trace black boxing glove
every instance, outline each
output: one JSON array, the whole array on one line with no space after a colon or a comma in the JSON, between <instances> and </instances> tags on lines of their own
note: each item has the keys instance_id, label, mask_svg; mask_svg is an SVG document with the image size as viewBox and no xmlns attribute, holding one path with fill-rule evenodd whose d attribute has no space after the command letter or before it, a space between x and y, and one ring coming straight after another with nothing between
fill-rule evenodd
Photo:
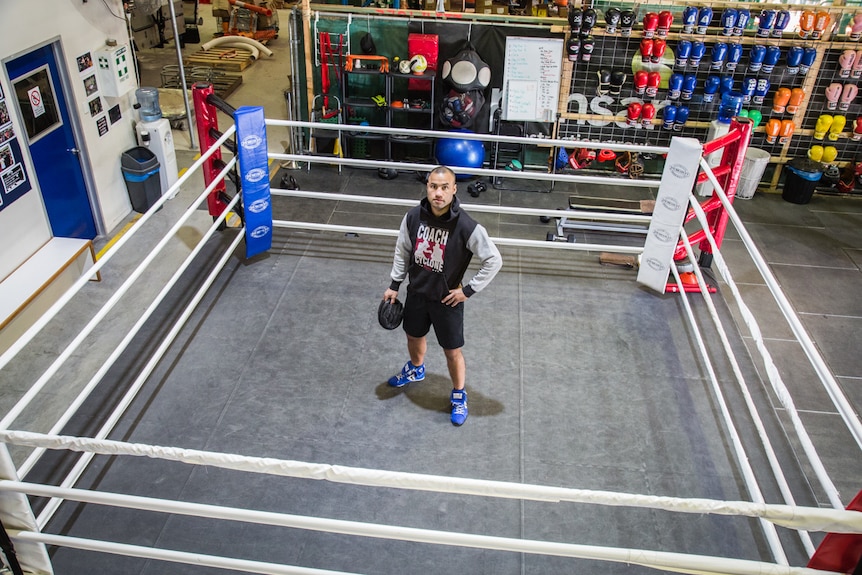
<instances>
[{"instance_id":1,"label":"black boxing glove","mask_svg":"<svg viewBox=\"0 0 862 575\"><path fill-rule=\"evenodd\" d=\"M606 30L608 34L612 34L616 33L618 26L620 22L621 14L620 10L614 7L610 7L612 8L607 9L604 16L606 23Z\"/></svg>"},{"instance_id":2,"label":"black boxing glove","mask_svg":"<svg viewBox=\"0 0 862 575\"><path fill-rule=\"evenodd\" d=\"M634 11L630 10L623 10L620 15L620 23L621 35L625 37L630 37L631 35L633 26L636 20L636 15Z\"/></svg>"},{"instance_id":3,"label":"black boxing glove","mask_svg":"<svg viewBox=\"0 0 862 575\"><path fill-rule=\"evenodd\" d=\"M583 14L582 9L571 4L570 4L568 12L568 20L570 27L571 34L576 35L580 32L583 20Z\"/></svg>"},{"instance_id":4,"label":"black boxing glove","mask_svg":"<svg viewBox=\"0 0 862 575\"><path fill-rule=\"evenodd\" d=\"M615 71L611 73L610 81L609 94L613 96L620 96L622 87L626 80L627 76L625 72L621 71Z\"/></svg>"},{"instance_id":5,"label":"black boxing glove","mask_svg":"<svg viewBox=\"0 0 862 575\"><path fill-rule=\"evenodd\" d=\"M595 10L590 8L583 11L582 21L581 28L581 35L583 36L589 34L592 29L595 25L597 21L597 14Z\"/></svg>"},{"instance_id":6,"label":"black boxing glove","mask_svg":"<svg viewBox=\"0 0 862 575\"><path fill-rule=\"evenodd\" d=\"M568 40L566 45L568 60L572 62L577 62L578 60L580 49L580 39L576 36L571 36Z\"/></svg>"},{"instance_id":7,"label":"black boxing glove","mask_svg":"<svg viewBox=\"0 0 862 575\"><path fill-rule=\"evenodd\" d=\"M591 35L587 35L581 34L580 51L580 58L582 62L589 62L591 58L591 55L594 49L595 43L594 39Z\"/></svg>"},{"instance_id":8,"label":"black boxing glove","mask_svg":"<svg viewBox=\"0 0 862 575\"><path fill-rule=\"evenodd\" d=\"M611 77L612 75L611 71L606 69L602 69L597 72L598 79L597 96L603 96L607 94L610 88Z\"/></svg>"}]
</instances>

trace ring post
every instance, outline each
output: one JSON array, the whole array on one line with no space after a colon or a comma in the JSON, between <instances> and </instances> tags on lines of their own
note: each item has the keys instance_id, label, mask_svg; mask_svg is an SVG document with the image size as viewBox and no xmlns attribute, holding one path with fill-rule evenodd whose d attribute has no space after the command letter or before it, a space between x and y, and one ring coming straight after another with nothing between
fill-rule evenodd
<instances>
[{"instance_id":1,"label":"ring post","mask_svg":"<svg viewBox=\"0 0 862 575\"><path fill-rule=\"evenodd\" d=\"M234 117L237 133L239 169L242 186L242 198L245 217L246 253L247 258L269 250L272 245L272 231L273 225L268 164L268 153L264 109L259 106L244 106L236 110Z\"/></svg>"},{"instance_id":2,"label":"ring post","mask_svg":"<svg viewBox=\"0 0 862 575\"><path fill-rule=\"evenodd\" d=\"M54 573L51 562L44 544L27 541L14 541L16 531L40 532L27 496L19 493L3 492L0 495L0 519L3 529L7 530L15 546L15 558L24 572L29 574L50 575ZM0 478L15 481L20 481L14 464L5 444L0 444Z\"/></svg>"},{"instance_id":3,"label":"ring post","mask_svg":"<svg viewBox=\"0 0 862 575\"><path fill-rule=\"evenodd\" d=\"M206 82L196 82L192 87L196 123L201 153L203 154L212 147L216 140L213 136L211 128L218 129L217 109L208 100L208 96L214 93L213 85ZM208 196L207 201L209 214L213 217L218 217L225 209L227 204L220 199L226 193L223 178ZM202 167L205 185L209 186L218 176L219 170L216 165L221 159L221 149L214 152Z\"/></svg>"}]
</instances>

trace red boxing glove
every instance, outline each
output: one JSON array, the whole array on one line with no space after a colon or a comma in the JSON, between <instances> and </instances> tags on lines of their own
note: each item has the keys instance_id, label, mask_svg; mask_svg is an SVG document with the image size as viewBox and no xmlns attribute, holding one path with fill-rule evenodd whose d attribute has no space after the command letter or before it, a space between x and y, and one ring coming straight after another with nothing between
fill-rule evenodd
<instances>
[{"instance_id":1,"label":"red boxing glove","mask_svg":"<svg viewBox=\"0 0 862 575\"><path fill-rule=\"evenodd\" d=\"M666 41L662 39L654 39L653 42L653 47L652 54L650 60L653 63L659 63L661 60L666 49Z\"/></svg>"},{"instance_id":2,"label":"red boxing glove","mask_svg":"<svg viewBox=\"0 0 862 575\"><path fill-rule=\"evenodd\" d=\"M782 120L779 135L780 136L778 142L782 144L786 143L791 137L795 129L795 124L790 120Z\"/></svg>"},{"instance_id":3,"label":"red boxing glove","mask_svg":"<svg viewBox=\"0 0 862 575\"><path fill-rule=\"evenodd\" d=\"M627 112L627 126L634 126L638 125L641 116L642 108L642 104L637 102L633 102L628 105Z\"/></svg>"},{"instance_id":4,"label":"red boxing glove","mask_svg":"<svg viewBox=\"0 0 862 575\"><path fill-rule=\"evenodd\" d=\"M672 25L673 21L673 13L667 10L659 12L658 19L658 23L656 32L658 37L662 38L666 38L669 31Z\"/></svg>"},{"instance_id":5,"label":"red boxing glove","mask_svg":"<svg viewBox=\"0 0 862 575\"><path fill-rule=\"evenodd\" d=\"M776 143L777 140L782 127L780 120L774 119L770 119L767 123L765 127L766 135L766 142L772 144Z\"/></svg>"},{"instance_id":6,"label":"red boxing glove","mask_svg":"<svg viewBox=\"0 0 862 575\"><path fill-rule=\"evenodd\" d=\"M645 93L646 97L651 98L655 98L657 95L658 88L661 82L661 76L659 72L649 72L648 76L646 92Z\"/></svg>"},{"instance_id":7,"label":"red boxing glove","mask_svg":"<svg viewBox=\"0 0 862 575\"><path fill-rule=\"evenodd\" d=\"M852 135L852 140L857 141L862 140L862 117L858 117L855 121L854 131Z\"/></svg>"},{"instance_id":8,"label":"red boxing glove","mask_svg":"<svg viewBox=\"0 0 862 575\"><path fill-rule=\"evenodd\" d=\"M657 13L649 12L645 14L643 21L643 30L644 38L653 38L653 37L658 26L659 16Z\"/></svg>"},{"instance_id":9,"label":"red boxing glove","mask_svg":"<svg viewBox=\"0 0 862 575\"><path fill-rule=\"evenodd\" d=\"M643 70L638 70L634 75L634 79L635 91L637 95L644 95L647 84L648 78L648 73Z\"/></svg>"},{"instance_id":10,"label":"red boxing glove","mask_svg":"<svg viewBox=\"0 0 862 575\"><path fill-rule=\"evenodd\" d=\"M791 96L791 89L784 87L779 87L774 96L773 107L773 112L778 113L784 113L788 102Z\"/></svg>"},{"instance_id":11,"label":"red boxing glove","mask_svg":"<svg viewBox=\"0 0 862 575\"><path fill-rule=\"evenodd\" d=\"M651 39L647 39L642 39L640 44L641 58L642 63L649 63L654 49L654 41Z\"/></svg>"},{"instance_id":12,"label":"red boxing glove","mask_svg":"<svg viewBox=\"0 0 862 575\"><path fill-rule=\"evenodd\" d=\"M652 122L656 115L656 110L655 106L651 103L645 103L642 107L641 111L642 125L645 129L654 129L654 126Z\"/></svg>"}]
</instances>

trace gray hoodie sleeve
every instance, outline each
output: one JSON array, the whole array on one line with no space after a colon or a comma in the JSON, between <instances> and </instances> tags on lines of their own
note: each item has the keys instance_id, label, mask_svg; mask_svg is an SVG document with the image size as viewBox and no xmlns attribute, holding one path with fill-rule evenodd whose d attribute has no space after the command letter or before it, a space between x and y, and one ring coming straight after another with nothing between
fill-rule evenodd
<instances>
[{"instance_id":1,"label":"gray hoodie sleeve","mask_svg":"<svg viewBox=\"0 0 862 575\"><path fill-rule=\"evenodd\" d=\"M477 224L467 243L468 249L482 262L479 270L463 288L464 294L469 297L485 288L491 282L502 266L502 258L499 251L488 235L484 227Z\"/></svg>"},{"instance_id":2,"label":"gray hoodie sleeve","mask_svg":"<svg viewBox=\"0 0 862 575\"><path fill-rule=\"evenodd\" d=\"M406 279L409 263L411 247L407 223L407 215L402 220L396 244L392 269L390 274L391 280L390 288L396 291L400 288L400 284Z\"/></svg>"}]
</instances>

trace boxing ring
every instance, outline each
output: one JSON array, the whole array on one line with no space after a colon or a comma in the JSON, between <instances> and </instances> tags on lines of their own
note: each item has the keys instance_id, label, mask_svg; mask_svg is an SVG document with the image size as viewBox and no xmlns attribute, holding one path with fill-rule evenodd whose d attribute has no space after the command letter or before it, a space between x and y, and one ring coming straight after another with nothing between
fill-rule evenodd
<instances>
[{"instance_id":1,"label":"boxing ring","mask_svg":"<svg viewBox=\"0 0 862 575\"><path fill-rule=\"evenodd\" d=\"M186 447L180 435L172 446L110 438L129 433L129 411L164 363L181 362L190 322L201 322L199 308L217 291L231 288L228 279L258 266L278 267L277 259L292 256L298 263L291 276L304 275L300 263L316 258L314 271L340 265L353 269L369 265L388 271L384 255L398 229L273 218L273 207L284 198L361 204L380 210L390 207L402 213L418 200L337 192L269 188L267 160L306 163L313 174L322 165L426 171L432 166L268 152L264 128L307 129L314 124L263 119L261 108L237 109L235 125L220 133L214 123L216 101L195 92L199 134L206 151L179 180L87 273L102 270L193 176L202 173L206 185L169 230L0 421L1 518L11 546L2 546L13 572L54 573L48 547L253 573L305 573L432 572L422 555L405 554L417 563L366 566L346 560L339 569L318 568L206 551L96 539L62 532L76 514L73 510L51 523L62 508L129 510L180 517L273 528L275 538L293 530L349 538L346 554L369 539L431 546L560 559L564 562L529 564L543 573L572 568L574 558L600 562L604 573L635 566L668 572L742 574L805 574L841 572L849 563L820 562L809 568L798 557L817 557L810 532L861 536L862 513L847 510L820 459L762 339L754 314L747 308L721 254L720 243L728 225L736 230L843 418L858 448L862 450L862 426L733 209L732 199L750 131L736 121L728 137L704 145L678 137L669 148L622 145L602 147L667 155L664 175L656 180L611 180L611 185L656 190L659 209L652 216L566 211L567 219L650 224L645 245L553 242L493 236L494 242L529 261L551 253L556 262L579 252L599 266L595 252L611 252L635 257L641 289L637 299L678 310L715 416L715 427L726 433L726 450L749 500L660 495L397 470L398 456L388 461L372 448L362 456L383 466L353 465ZM324 511L328 495L364 507L362 489L404 493L406 510L426 497L441 495L456 502L479 500L465 524L482 525L472 516L485 509L493 523L498 508L522 518L540 504L550 518L589 510L599 518L606 510L612 523L652 512L700 520L752 522L757 557L734 557L616 545L604 545L522 536L506 535L487 525L489 534L457 529L442 510L449 499L434 502L441 518L436 526L415 526L407 513L399 523L346 519L341 508L328 517L255 509L270 497L246 506L110 491L79 486L96 460L96 476L119 466L165 465L168 471L140 471L155 484L187 465L239 485L280 485L283 478L309 480L295 487L299 499L313 497ZM15 423L159 257L159 252L205 204L214 222L147 306L105 360L47 432L16 430ZM740 362L736 339L722 323L724 313L713 280L701 268L714 266L740 313L766 368L768 385L786 411L819 487L829 500L829 508L797 503L799 477L788 480L771 423L763 420L761 401L745 382L750 370ZM156 315L160 317L174 287L188 288L184 275L218 236L224 248L210 259L184 300L132 376L127 373L109 414L101 413L93 433L72 436L63 432ZM84 276L0 359L0 374L88 283ZM566 174L542 174L466 168L457 170L477 176L541 179L563 183L607 185L609 178ZM356 262L342 260L326 251L326 237L383 237L378 244L369 243ZM468 212L532 218L560 216L560 210L463 202ZM27 479L60 455L65 459L52 485ZM715 196L703 202L690 193L694 183L708 181L715 187ZM230 196L224 183L238 163L243 191ZM727 149L722 166L712 169L702 157L719 149ZM603 281L626 285L629 292L639 291L632 276L616 275ZM33 449L22 463L16 466L6 446ZM225 228L224 220L231 209L242 215L242 228ZM307 332L292 337L311 339L328 328L306 324ZM507 572L493 555L480 555L493 572ZM526 137L465 136L491 141L522 142ZM549 145L568 147L589 143L548 140ZM458 432L447 427L439 442L452 441ZM386 356L395 366L402 352L387 351ZM770 480L751 461L767 463ZM224 147L236 153L229 161L220 159ZM324 249L316 253L313 243L323 237ZM523 391L507 400L524 403ZM481 346L479 352L495 357L492 349ZM351 129L346 125L332 124L330 130ZM191 420L197 415L191 406L185 406ZM356 337L374 340L369 331ZM531 289L514 281L513 289ZM333 283L321 280L321 291Z\"/></svg>"}]
</instances>

